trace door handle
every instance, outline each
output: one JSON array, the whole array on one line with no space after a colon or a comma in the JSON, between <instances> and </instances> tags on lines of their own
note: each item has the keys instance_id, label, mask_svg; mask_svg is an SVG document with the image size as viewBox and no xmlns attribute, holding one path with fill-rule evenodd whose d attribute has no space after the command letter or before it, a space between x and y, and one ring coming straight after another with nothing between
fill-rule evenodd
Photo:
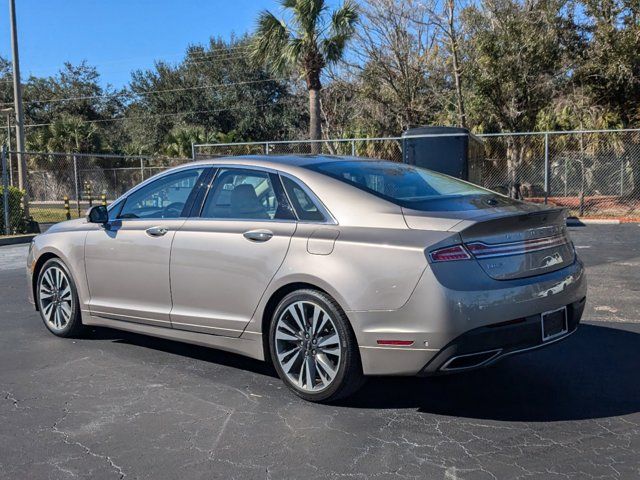
<instances>
[{"instance_id":1,"label":"door handle","mask_svg":"<svg viewBox=\"0 0 640 480\"><path fill-rule=\"evenodd\" d=\"M247 239L251 241L258 242L263 242L267 241L273 237L273 232L263 229L257 230L251 230L244 233L243 236Z\"/></svg>"},{"instance_id":2,"label":"door handle","mask_svg":"<svg viewBox=\"0 0 640 480\"><path fill-rule=\"evenodd\" d=\"M169 231L166 228L158 226L154 226L147 229L144 231L150 236L155 237L159 237L164 235Z\"/></svg>"}]
</instances>

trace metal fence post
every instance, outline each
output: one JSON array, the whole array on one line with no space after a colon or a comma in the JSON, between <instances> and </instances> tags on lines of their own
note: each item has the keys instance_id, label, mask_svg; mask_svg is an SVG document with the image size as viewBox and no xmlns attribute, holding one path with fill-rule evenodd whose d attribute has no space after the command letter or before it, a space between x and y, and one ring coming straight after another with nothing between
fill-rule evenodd
<instances>
[{"instance_id":1,"label":"metal fence post","mask_svg":"<svg viewBox=\"0 0 640 480\"><path fill-rule=\"evenodd\" d=\"M196 144L192 142L191 146L191 150L192 160L196 160L195 145Z\"/></svg>"},{"instance_id":2,"label":"metal fence post","mask_svg":"<svg viewBox=\"0 0 640 480\"><path fill-rule=\"evenodd\" d=\"M620 168L620 196L622 197L624 194L624 157L625 156L621 157Z\"/></svg>"},{"instance_id":3,"label":"metal fence post","mask_svg":"<svg viewBox=\"0 0 640 480\"><path fill-rule=\"evenodd\" d=\"M81 214L80 200L79 185L79 181L77 165L77 158L75 154L72 156L73 158L74 177L75 189L75 193L77 212L78 218L80 218Z\"/></svg>"},{"instance_id":4,"label":"metal fence post","mask_svg":"<svg viewBox=\"0 0 640 480\"><path fill-rule=\"evenodd\" d=\"M8 186L7 165L7 150L6 145L3 145L1 154L2 170L3 199L4 224L5 234L8 235L10 234L9 214L9 190Z\"/></svg>"},{"instance_id":5,"label":"metal fence post","mask_svg":"<svg viewBox=\"0 0 640 480\"><path fill-rule=\"evenodd\" d=\"M355 156L355 140L352 140L351 143L351 155L354 156Z\"/></svg>"},{"instance_id":6,"label":"metal fence post","mask_svg":"<svg viewBox=\"0 0 640 480\"><path fill-rule=\"evenodd\" d=\"M549 184L549 142L548 143L549 137L548 133L545 133L544 140L544 150L545 148L544 157L544 189L545 193L544 198L544 203L547 204L550 191Z\"/></svg>"},{"instance_id":7,"label":"metal fence post","mask_svg":"<svg viewBox=\"0 0 640 480\"><path fill-rule=\"evenodd\" d=\"M265 155L269 155L269 148L270 150L269 142L265 142Z\"/></svg>"},{"instance_id":8,"label":"metal fence post","mask_svg":"<svg viewBox=\"0 0 640 480\"><path fill-rule=\"evenodd\" d=\"M141 156L140 159L140 164L141 176L141 180L144 181L144 160Z\"/></svg>"},{"instance_id":9,"label":"metal fence post","mask_svg":"<svg viewBox=\"0 0 640 480\"><path fill-rule=\"evenodd\" d=\"M568 161L566 156L565 155L564 162L564 197L568 197Z\"/></svg>"}]
</instances>

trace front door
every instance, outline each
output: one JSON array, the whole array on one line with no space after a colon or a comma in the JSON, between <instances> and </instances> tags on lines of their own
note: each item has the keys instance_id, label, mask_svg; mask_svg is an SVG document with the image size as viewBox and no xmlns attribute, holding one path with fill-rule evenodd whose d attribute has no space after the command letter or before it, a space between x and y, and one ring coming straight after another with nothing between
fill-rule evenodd
<instances>
[{"instance_id":1,"label":"front door","mask_svg":"<svg viewBox=\"0 0 640 480\"><path fill-rule=\"evenodd\" d=\"M173 303L171 321L174 328L235 337L240 336L253 315L262 295L285 258L291 238L296 228L295 217L276 174L254 169L234 168L221 168L210 189L198 218L189 218L176 234L173 243L170 272Z\"/></svg>"},{"instance_id":2,"label":"front door","mask_svg":"<svg viewBox=\"0 0 640 480\"><path fill-rule=\"evenodd\" d=\"M198 180L202 175L204 168L191 168L162 176L134 191L116 208L109 213L113 217L106 227L88 233L85 244L85 264L90 296L89 304L92 315L114 319L170 327L171 294L169 275L169 262L172 243L177 230L184 224Z\"/></svg>"}]
</instances>

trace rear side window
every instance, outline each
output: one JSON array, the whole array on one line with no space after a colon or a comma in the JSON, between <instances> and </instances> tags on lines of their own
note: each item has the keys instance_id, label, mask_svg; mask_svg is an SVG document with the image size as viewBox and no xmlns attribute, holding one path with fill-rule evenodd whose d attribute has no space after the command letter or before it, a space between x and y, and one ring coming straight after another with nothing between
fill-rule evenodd
<instances>
[{"instance_id":1,"label":"rear side window","mask_svg":"<svg viewBox=\"0 0 640 480\"><path fill-rule=\"evenodd\" d=\"M349 184L404 207L416 209L441 209L443 205L437 206L442 200L463 199L468 202L474 198L498 195L493 192L458 179L432 171L409 165L385 161L369 160L344 160L346 161L325 162L310 165L306 167Z\"/></svg>"},{"instance_id":2,"label":"rear side window","mask_svg":"<svg viewBox=\"0 0 640 480\"><path fill-rule=\"evenodd\" d=\"M279 184L277 176L263 171L244 169L226 169L219 172L208 195L202 210L201 217L206 218L233 219L266 220L294 220L295 216Z\"/></svg>"},{"instance_id":3,"label":"rear side window","mask_svg":"<svg viewBox=\"0 0 640 480\"><path fill-rule=\"evenodd\" d=\"M325 221L326 219L317 206L302 187L288 177L282 176L282 180L288 196L292 202L299 219L303 221Z\"/></svg>"}]
</instances>

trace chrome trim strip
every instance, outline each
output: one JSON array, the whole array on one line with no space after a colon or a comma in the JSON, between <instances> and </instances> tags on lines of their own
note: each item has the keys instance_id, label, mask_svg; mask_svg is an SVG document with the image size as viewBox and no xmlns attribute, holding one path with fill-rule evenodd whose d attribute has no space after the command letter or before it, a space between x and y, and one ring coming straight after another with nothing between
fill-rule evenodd
<instances>
[{"instance_id":1,"label":"chrome trim strip","mask_svg":"<svg viewBox=\"0 0 640 480\"><path fill-rule=\"evenodd\" d=\"M444 368L452 359L446 362L444 366L439 369L450 372L470 369L474 369L486 366L509 356L534 350L550 345L565 339L574 334L578 330L577 326L573 330L549 341L543 342L537 345L504 353L505 354L499 354L490 358L489 360L477 365L460 369L450 369L444 370ZM478 352L482 354L487 352Z\"/></svg>"},{"instance_id":2,"label":"chrome trim strip","mask_svg":"<svg viewBox=\"0 0 640 480\"><path fill-rule=\"evenodd\" d=\"M160 324L167 325L170 329L171 323L169 320L165 320L129 315L120 314L116 313L91 310L91 305L89 310L83 310L91 315L102 318L128 322L137 323L151 324L152 321L154 325L155 324Z\"/></svg>"},{"instance_id":3,"label":"chrome trim strip","mask_svg":"<svg viewBox=\"0 0 640 480\"><path fill-rule=\"evenodd\" d=\"M244 331L240 329L225 328L221 327L206 326L208 325L193 324L184 322L179 322L172 320L171 325L175 328L179 328L180 326L185 327L194 327L203 329L208 330L221 330L233 332L237 333L241 333Z\"/></svg>"},{"instance_id":4,"label":"chrome trim strip","mask_svg":"<svg viewBox=\"0 0 640 480\"><path fill-rule=\"evenodd\" d=\"M487 364L498 357L503 349L499 347L499 349L490 350L455 356L449 359L439 370L452 372L453 371L459 371L473 369L481 367ZM448 365L457 359L485 354L494 353L489 358L481 362L471 366L454 368L448 368Z\"/></svg>"},{"instance_id":5,"label":"chrome trim strip","mask_svg":"<svg viewBox=\"0 0 640 480\"><path fill-rule=\"evenodd\" d=\"M566 338L567 338L573 334L578 330L577 325L576 328L560 337L554 338L553 340L542 343L534 346L512 351L499 356L498 359L501 359L506 357L512 355L529 351L537 349L545 346L550 345Z\"/></svg>"},{"instance_id":6,"label":"chrome trim strip","mask_svg":"<svg viewBox=\"0 0 640 480\"><path fill-rule=\"evenodd\" d=\"M565 245L571 243L568 237L565 233L557 235L515 242L496 244L489 244L479 241L464 243L467 249L476 259L492 258L496 257L523 254L534 252ZM481 246L480 250L474 250L474 246Z\"/></svg>"},{"instance_id":7,"label":"chrome trim strip","mask_svg":"<svg viewBox=\"0 0 640 480\"><path fill-rule=\"evenodd\" d=\"M433 348L414 348L398 346L359 346L359 349L371 349L382 350L405 351L416 351L437 352L441 349Z\"/></svg>"},{"instance_id":8,"label":"chrome trim strip","mask_svg":"<svg viewBox=\"0 0 640 480\"><path fill-rule=\"evenodd\" d=\"M121 202L125 201L132 194L149 183L162 177L182 170L204 168L214 168L218 169L225 168L257 170L278 175L286 176L299 185L309 196L326 218L324 222L298 221L298 223L304 223L324 225L338 225L339 223L333 215L318 197L306 184L296 177L286 172L260 165L240 164L230 164L223 161L219 162L215 159L209 159L196 162L189 162L183 165L172 167L153 175L115 199L107 208L109 212ZM209 189L217 176L217 171L207 188ZM251 158L237 157L246 160L248 164ZM179 217L192 219L197 217ZM116 219L119 220L133 220L131 219Z\"/></svg>"}]
</instances>

